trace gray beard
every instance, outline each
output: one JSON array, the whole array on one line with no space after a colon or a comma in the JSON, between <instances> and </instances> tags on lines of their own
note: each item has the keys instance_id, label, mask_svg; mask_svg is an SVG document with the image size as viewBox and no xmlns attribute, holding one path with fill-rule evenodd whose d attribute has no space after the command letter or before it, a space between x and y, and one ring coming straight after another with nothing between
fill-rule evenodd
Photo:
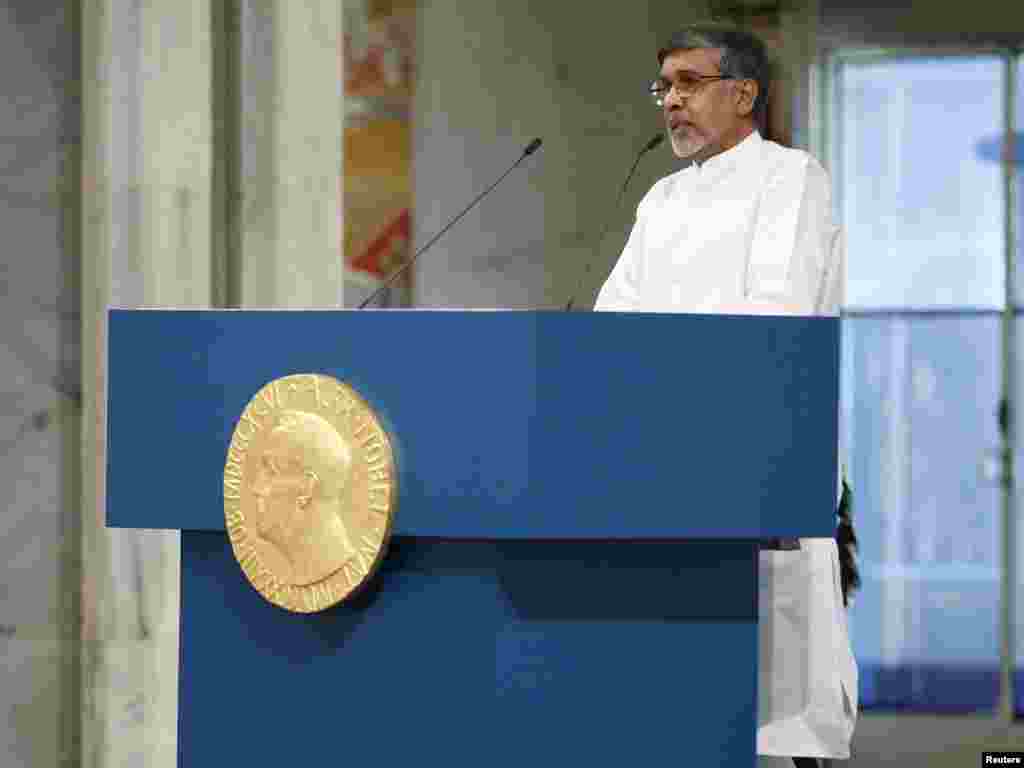
<instances>
[{"instance_id":1,"label":"gray beard","mask_svg":"<svg viewBox=\"0 0 1024 768\"><path fill-rule=\"evenodd\" d=\"M682 138L674 132L670 132L670 140L674 151L676 155L685 160L691 160L693 157L707 146L707 142L697 137L692 133L685 134L685 138Z\"/></svg>"}]
</instances>

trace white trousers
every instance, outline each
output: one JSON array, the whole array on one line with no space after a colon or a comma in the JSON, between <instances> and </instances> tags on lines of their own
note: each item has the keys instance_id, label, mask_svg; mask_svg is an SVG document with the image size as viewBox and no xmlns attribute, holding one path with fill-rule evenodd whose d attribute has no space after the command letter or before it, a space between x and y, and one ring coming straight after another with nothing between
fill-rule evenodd
<instances>
[{"instance_id":1,"label":"white trousers","mask_svg":"<svg viewBox=\"0 0 1024 768\"><path fill-rule=\"evenodd\" d=\"M762 551L759 558L759 661L757 754L767 756L805 755L821 758L847 759L857 715L857 671L850 645L842 596L837 545L833 538L800 539L800 550Z\"/></svg>"}]
</instances>

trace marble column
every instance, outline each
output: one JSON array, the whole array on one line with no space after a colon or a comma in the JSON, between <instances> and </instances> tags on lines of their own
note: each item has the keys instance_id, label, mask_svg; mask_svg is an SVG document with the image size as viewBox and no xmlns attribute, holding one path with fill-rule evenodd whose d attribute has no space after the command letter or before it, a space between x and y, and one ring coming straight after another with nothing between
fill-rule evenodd
<instances>
[{"instance_id":1,"label":"marble column","mask_svg":"<svg viewBox=\"0 0 1024 768\"><path fill-rule=\"evenodd\" d=\"M176 766L180 549L177 533L109 530L104 527L105 415L105 313L108 305L125 307L294 306L339 306L341 302L340 206L341 130L340 3L336 0L262 2L206 0L83 0L82 335L83 357L83 661L82 764L85 768Z\"/></svg>"},{"instance_id":2,"label":"marble column","mask_svg":"<svg viewBox=\"0 0 1024 768\"><path fill-rule=\"evenodd\" d=\"M82 17L83 95L83 294L82 298L84 411L82 452L83 470L83 766L175 766L176 756L179 552L177 532L106 530L104 523L105 415L105 316L107 307L209 307L212 298L211 227L211 173L212 161L210 0L189 0L137 2L130 0L84 0Z\"/></svg>"},{"instance_id":3,"label":"marble column","mask_svg":"<svg viewBox=\"0 0 1024 768\"><path fill-rule=\"evenodd\" d=\"M240 126L239 265L239 305L246 307L341 307L343 282L341 182L343 137L342 0L240 0L240 53L239 82L241 122Z\"/></svg>"}]
</instances>

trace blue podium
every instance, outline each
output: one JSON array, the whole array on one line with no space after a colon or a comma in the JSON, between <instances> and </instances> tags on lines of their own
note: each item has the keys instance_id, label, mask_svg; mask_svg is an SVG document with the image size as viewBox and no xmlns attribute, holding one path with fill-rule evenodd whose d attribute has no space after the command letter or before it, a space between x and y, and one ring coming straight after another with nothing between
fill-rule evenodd
<instances>
[{"instance_id":1,"label":"blue podium","mask_svg":"<svg viewBox=\"0 0 1024 768\"><path fill-rule=\"evenodd\" d=\"M448 766L623 765L754 766L757 713L757 541L775 537L826 537L834 534L838 373L837 319L498 311L109 311L107 519L109 526L182 530L179 766L444 765ZM247 401L271 379L310 371L347 381L382 415L397 450L398 507L388 555L368 590L321 614L294 615L267 603L245 580L224 530L222 476L231 432Z\"/></svg>"}]
</instances>

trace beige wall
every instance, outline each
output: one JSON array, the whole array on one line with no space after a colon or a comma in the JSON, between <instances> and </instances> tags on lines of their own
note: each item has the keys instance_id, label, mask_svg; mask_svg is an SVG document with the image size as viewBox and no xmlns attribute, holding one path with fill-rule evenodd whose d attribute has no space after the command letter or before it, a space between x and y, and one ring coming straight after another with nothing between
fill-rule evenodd
<instances>
[{"instance_id":1,"label":"beige wall","mask_svg":"<svg viewBox=\"0 0 1024 768\"><path fill-rule=\"evenodd\" d=\"M437 0L425 5L418 18L418 75L414 119L414 240L418 248L513 162L524 145L538 135L545 145L426 253L416 266L415 303L424 306L543 308L563 306L582 280L581 301L588 306L621 251L638 201L655 180L679 168L666 143L643 159L617 213L611 208L638 149L662 129L659 114L649 103L644 89L657 70L656 49L677 27L706 18L707 3L652 0L646 3L611 3L586 8L570 3ZM790 6L782 20L786 49L780 52L784 71L803 84L802 67L813 48L807 40L814 26L805 22L807 2ZM608 234L598 250L601 226L611 217ZM806 113L805 99L796 118L798 123Z\"/></svg>"},{"instance_id":2,"label":"beige wall","mask_svg":"<svg viewBox=\"0 0 1024 768\"><path fill-rule=\"evenodd\" d=\"M1011 0L977 0L969 4L936 2L858 2L854 0L819 0L821 7L821 44L831 46L858 44L881 45L959 45L993 43L1021 43L1024 39L1024 13L1019 2Z\"/></svg>"},{"instance_id":3,"label":"beige wall","mask_svg":"<svg viewBox=\"0 0 1024 768\"><path fill-rule=\"evenodd\" d=\"M654 0L649 3L608 3L583 13L577 4L539 2L503 3L492 0L472 4L443 0L428 4L419 16L418 47L420 54L414 120L415 242L421 245L511 164L530 140L541 136L545 144L428 252L417 266L415 302L425 306L549 307L566 303L586 259L592 256L598 233L637 150L659 127L657 112L645 101L644 87L654 73L656 44L675 27L700 17L704 5ZM671 167L670 153L663 147L646 158L633 182L617 223L624 227L640 194ZM596 262L589 288L610 268L618 234L613 230Z\"/></svg>"}]
</instances>

